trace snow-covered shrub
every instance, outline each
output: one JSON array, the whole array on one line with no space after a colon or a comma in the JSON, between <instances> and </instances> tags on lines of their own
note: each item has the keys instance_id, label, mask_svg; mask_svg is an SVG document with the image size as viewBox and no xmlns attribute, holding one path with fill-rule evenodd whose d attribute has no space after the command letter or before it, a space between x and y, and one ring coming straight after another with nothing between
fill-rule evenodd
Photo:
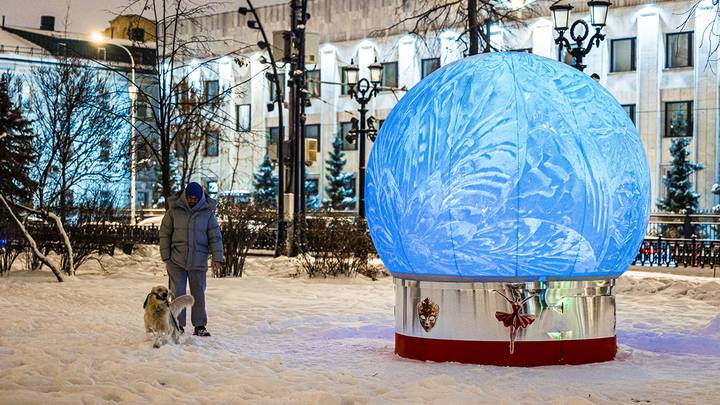
<instances>
[{"instance_id":1,"label":"snow-covered shrub","mask_svg":"<svg viewBox=\"0 0 720 405\"><path fill-rule=\"evenodd\" d=\"M303 221L302 230L302 242L299 249L299 256L302 268L312 277L349 276L361 274L376 280L380 272L380 268L377 268L370 263L370 258L376 254L364 220L331 213L320 213Z\"/></svg>"},{"instance_id":2,"label":"snow-covered shrub","mask_svg":"<svg viewBox=\"0 0 720 405\"><path fill-rule=\"evenodd\" d=\"M272 234L272 228L275 224L276 215L274 210L268 209L255 205L234 205L222 204L218 212L221 222L225 262L218 276L223 277L230 276L241 277L249 249L256 245L259 239Z\"/></svg>"}]
</instances>

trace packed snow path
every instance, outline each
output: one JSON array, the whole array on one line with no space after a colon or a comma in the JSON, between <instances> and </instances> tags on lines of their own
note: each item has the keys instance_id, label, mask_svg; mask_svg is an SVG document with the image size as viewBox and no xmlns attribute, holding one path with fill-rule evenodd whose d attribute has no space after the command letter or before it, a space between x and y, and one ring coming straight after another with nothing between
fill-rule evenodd
<instances>
[{"instance_id":1,"label":"packed snow path","mask_svg":"<svg viewBox=\"0 0 720 405\"><path fill-rule=\"evenodd\" d=\"M79 269L79 276L59 285L48 272L15 271L0 280L0 306L3 310L0 332L0 403L100 403L113 400L131 403L282 403L305 404L394 403L718 403L720 387L720 282L705 278L633 273L623 277L618 288L618 333L620 345L617 361L603 364L530 368L506 368L471 365L426 363L402 359L393 354L393 287L389 277L376 282L362 279L314 280L286 277L294 270L286 259L250 259L248 275L240 279L209 279L207 292L210 338L186 337L182 343L154 349L143 333L142 302L152 286L166 283L163 268L153 251L144 256L104 258L111 274L104 274L90 263Z\"/></svg>"}]
</instances>

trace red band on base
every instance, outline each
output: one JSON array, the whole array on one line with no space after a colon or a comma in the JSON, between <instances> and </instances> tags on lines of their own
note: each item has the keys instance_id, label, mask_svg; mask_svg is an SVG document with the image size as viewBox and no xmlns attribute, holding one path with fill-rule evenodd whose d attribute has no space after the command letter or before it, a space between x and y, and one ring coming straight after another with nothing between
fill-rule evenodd
<instances>
[{"instance_id":1,"label":"red band on base","mask_svg":"<svg viewBox=\"0 0 720 405\"><path fill-rule=\"evenodd\" d=\"M395 352L402 357L424 361L469 363L504 366L536 366L566 364L582 364L609 361L614 359L617 349L616 337L572 340L532 341L516 341L514 345L514 353L510 355L509 342L493 341L468 341L422 338L402 335L395 333Z\"/></svg>"}]
</instances>

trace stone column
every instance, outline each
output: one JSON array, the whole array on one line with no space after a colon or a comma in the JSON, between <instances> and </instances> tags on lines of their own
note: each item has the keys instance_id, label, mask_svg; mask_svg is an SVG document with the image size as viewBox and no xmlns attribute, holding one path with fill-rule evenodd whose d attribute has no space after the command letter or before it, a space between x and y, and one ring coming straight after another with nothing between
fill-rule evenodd
<instances>
[{"instance_id":1,"label":"stone column","mask_svg":"<svg viewBox=\"0 0 720 405\"><path fill-rule=\"evenodd\" d=\"M664 48L661 40L660 23L657 8L649 7L640 11L637 18L637 74L643 79L638 81L638 100L636 104L637 126L647 154L651 177L653 207L659 193L659 187L663 187L662 182L662 176L660 172L662 127L661 118L661 104L659 90L662 58L660 53Z\"/></svg>"}]
</instances>

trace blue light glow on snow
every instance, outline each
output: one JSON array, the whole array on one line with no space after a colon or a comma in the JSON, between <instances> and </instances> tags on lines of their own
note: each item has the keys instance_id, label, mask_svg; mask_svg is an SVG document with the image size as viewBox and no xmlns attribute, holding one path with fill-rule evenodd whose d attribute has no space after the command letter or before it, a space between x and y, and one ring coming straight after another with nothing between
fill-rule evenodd
<instances>
[{"instance_id":1,"label":"blue light glow on snow","mask_svg":"<svg viewBox=\"0 0 720 405\"><path fill-rule=\"evenodd\" d=\"M393 274L441 275L486 278L511 277L534 278L555 277L564 278L618 275L625 271L637 252L646 230L650 208L650 177L645 153L637 132L627 114L609 92L586 75L563 63L526 53L491 53L463 59L436 71L411 89L398 103L383 125L369 159L366 186L366 210L371 236L384 263Z\"/></svg>"}]
</instances>

